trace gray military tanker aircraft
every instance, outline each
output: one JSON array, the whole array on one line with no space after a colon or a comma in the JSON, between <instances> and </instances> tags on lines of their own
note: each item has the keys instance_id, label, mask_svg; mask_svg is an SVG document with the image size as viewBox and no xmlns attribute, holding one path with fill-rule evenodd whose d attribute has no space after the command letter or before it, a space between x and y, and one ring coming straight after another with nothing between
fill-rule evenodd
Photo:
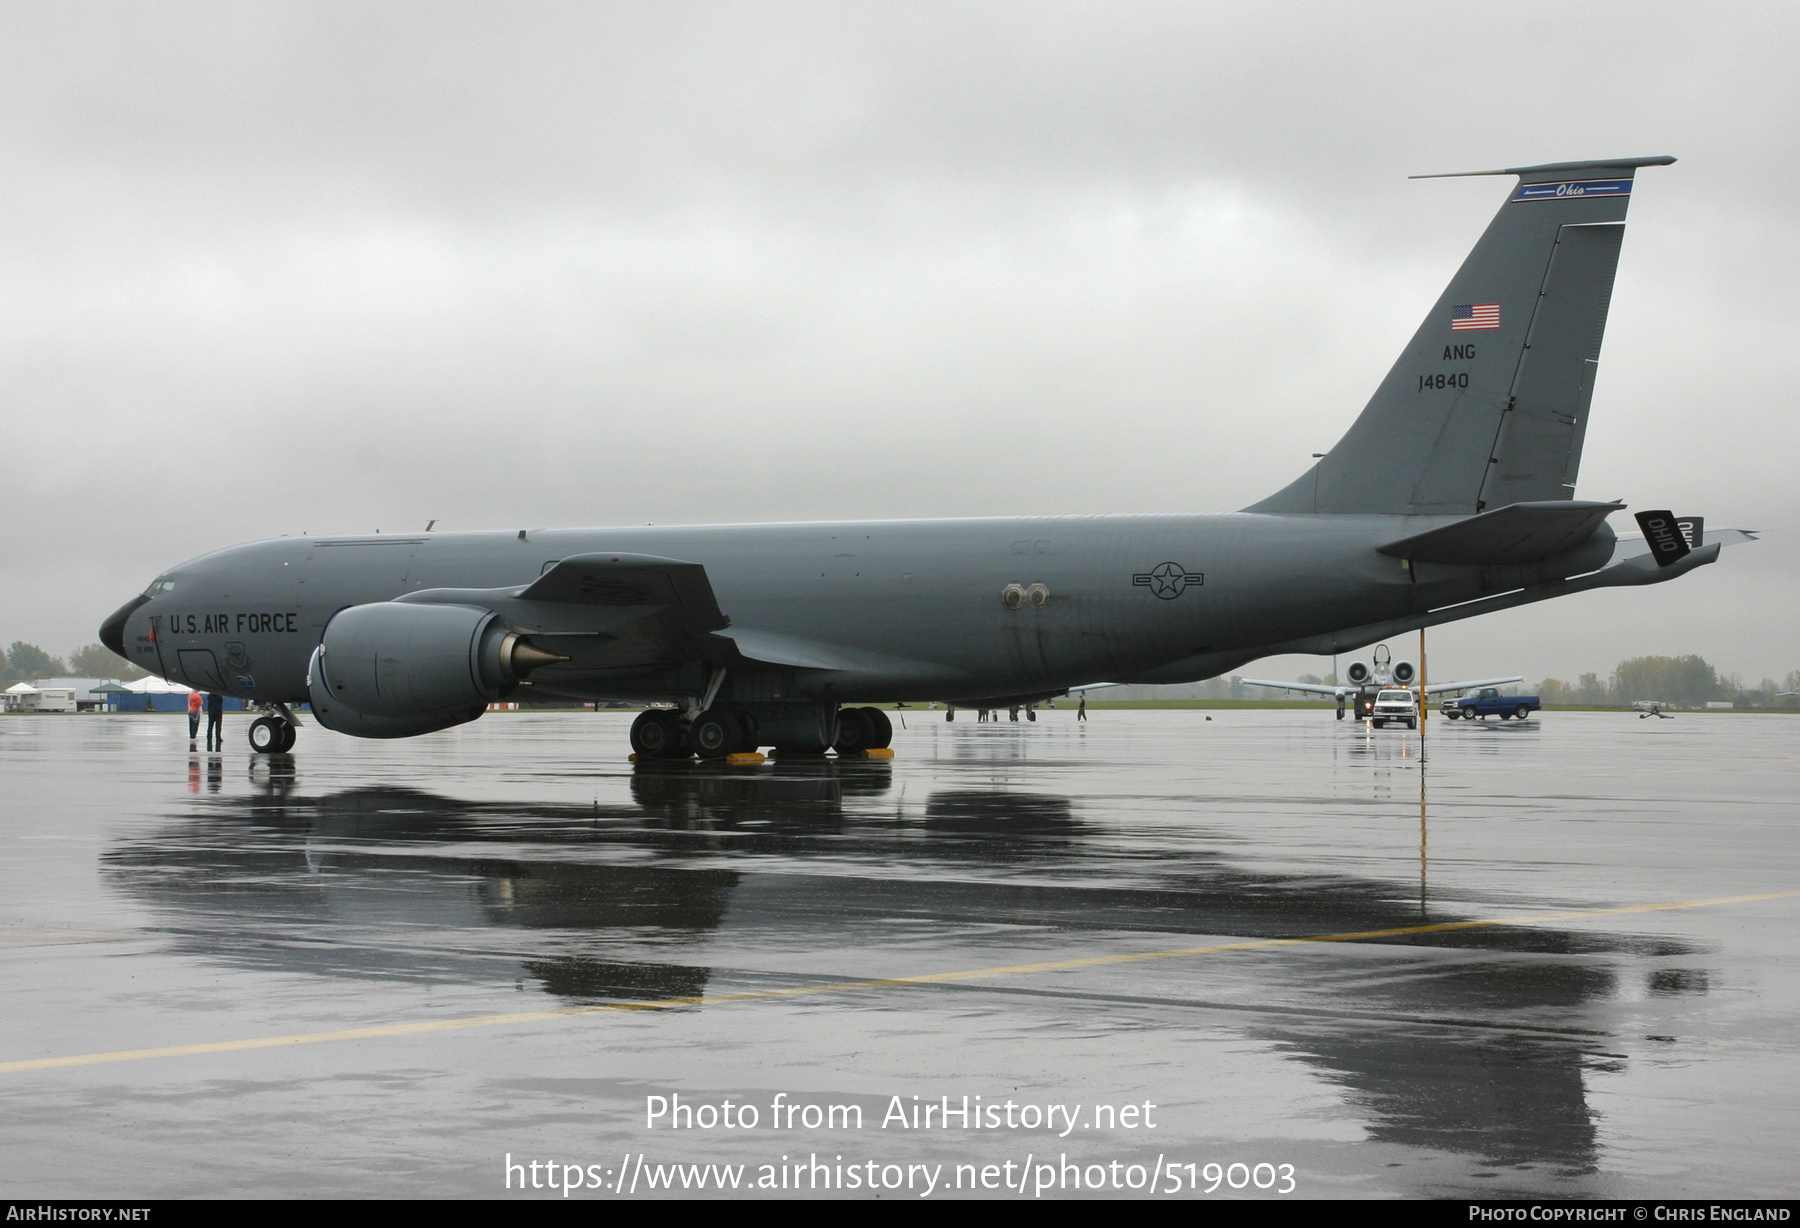
<instances>
[{"instance_id":1,"label":"gray military tanker aircraft","mask_svg":"<svg viewBox=\"0 0 1800 1228\"><path fill-rule=\"evenodd\" d=\"M884 747L892 730L874 702L943 700L969 708L1029 703L1089 682L1174 683L1204 680L1270 654L1344 652L1401 632L1596 588L1662 582L1714 561L1731 532L1691 547L1666 511L1638 515L1645 536L1620 537L1605 521L1624 505L1573 499L1601 340L1636 169L1674 161L1654 156L1509 168L1518 183L1346 436L1289 486L1238 512L283 537L209 552L166 572L103 623L101 641L154 674L271 706L250 732L257 751L285 751L295 739L291 705L306 702L325 729L372 739L420 735L462 724L509 696L674 702L639 716L630 738L640 758L715 757L765 746L799 753Z\"/></svg>"}]
</instances>

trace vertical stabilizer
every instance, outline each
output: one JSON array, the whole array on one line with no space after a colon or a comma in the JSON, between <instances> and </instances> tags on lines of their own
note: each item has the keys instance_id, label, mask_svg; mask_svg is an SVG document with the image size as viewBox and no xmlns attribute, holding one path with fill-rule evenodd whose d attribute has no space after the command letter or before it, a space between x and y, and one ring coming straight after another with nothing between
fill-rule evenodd
<instances>
[{"instance_id":1,"label":"vertical stabilizer","mask_svg":"<svg viewBox=\"0 0 1800 1228\"><path fill-rule=\"evenodd\" d=\"M1466 515L1523 501L1572 499L1598 358L1636 167L1674 162L1667 156L1544 165L1475 174L1516 174L1520 180L1355 423L1334 448L1298 480L1246 511Z\"/></svg>"}]
</instances>

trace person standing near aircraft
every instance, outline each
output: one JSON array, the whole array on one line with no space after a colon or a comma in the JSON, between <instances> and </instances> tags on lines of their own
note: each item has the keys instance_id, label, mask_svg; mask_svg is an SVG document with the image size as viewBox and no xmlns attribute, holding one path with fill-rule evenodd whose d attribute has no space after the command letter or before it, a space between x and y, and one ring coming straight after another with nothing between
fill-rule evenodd
<instances>
[{"instance_id":1,"label":"person standing near aircraft","mask_svg":"<svg viewBox=\"0 0 1800 1228\"><path fill-rule=\"evenodd\" d=\"M1084 691L1079 698L1077 717L1078 722L1087 722L1087 707L1085 693Z\"/></svg>"},{"instance_id":2,"label":"person standing near aircraft","mask_svg":"<svg viewBox=\"0 0 1800 1228\"><path fill-rule=\"evenodd\" d=\"M199 724L203 701L201 693L197 690L189 690L187 702L190 749L191 751L198 736Z\"/></svg>"},{"instance_id":3,"label":"person standing near aircraft","mask_svg":"<svg viewBox=\"0 0 1800 1228\"><path fill-rule=\"evenodd\" d=\"M219 692L208 692L206 699L207 728L206 733L208 751L223 751L223 734L222 723L224 696Z\"/></svg>"}]
</instances>

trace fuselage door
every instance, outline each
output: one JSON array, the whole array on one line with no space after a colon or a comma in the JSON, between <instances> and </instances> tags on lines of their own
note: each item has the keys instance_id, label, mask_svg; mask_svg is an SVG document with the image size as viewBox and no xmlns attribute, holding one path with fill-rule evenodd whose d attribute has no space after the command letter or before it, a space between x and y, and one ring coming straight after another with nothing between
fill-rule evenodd
<instances>
[{"instance_id":1,"label":"fuselage door","mask_svg":"<svg viewBox=\"0 0 1800 1228\"><path fill-rule=\"evenodd\" d=\"M162 648L165 635L165 618L161 615L153 615L149 617L150 639L155 650L156 660L156 673L165 679L170 676L169 663Z\"/></svg>"},{"instance_id":2,"label":"fuselage door","mask_svg":"<svg viewBox=\"0 0 1800 1228\"><path fill-rule=\"evenodd\" d=\"M179 652L180 672L187 685L199 690L223 692L227 689L214 653L207 649L184 649Z\"/></svg>"}]
</instances>

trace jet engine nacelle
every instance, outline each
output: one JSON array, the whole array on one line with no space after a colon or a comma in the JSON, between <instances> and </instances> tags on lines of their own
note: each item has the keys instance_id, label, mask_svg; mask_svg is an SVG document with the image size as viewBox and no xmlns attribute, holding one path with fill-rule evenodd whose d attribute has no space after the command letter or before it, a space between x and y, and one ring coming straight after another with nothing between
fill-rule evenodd
<instances>
[{"instance_id":1,"label":"jet engine nacelle","mask_svg":"<svg viewBox=\"0 0 1800 1228\"><path fill-rule=\"evenodd\" d=\"M1372 676L1370 668L1366 663L1358 661L1350 664L1345 671L1345 677L1353 685L1360 686L1368 682Z\"/></svg>"},{"instance_id":2,"label":"jet engine nacelle","mask_svg":"<svg viewBox=\"0 0 1800 1228\"><path fill-rule=\"evenodd\" d=\"M1391 676L1394 683L1401 686L1410 685L1416 678L1417 674L1415 666L1409 662L1401 661L1394 664L1391 671Z\"/></svg>"},{"instance_id":3,"label":"jet engine nacelle","mask_svg":"<svg viewBox=\"0 0 1800 1228\"><path fill-rule=\"evenodd\" d=\"M511 693L531 668L562 659L535 648L500 622L494 612L470 606L381 602L344 608L329 621L308 669L308 692L315 716L327 729L363 737L403 737L430 732L477 719L489 703Z\"/></svg>"}]
</instances>

